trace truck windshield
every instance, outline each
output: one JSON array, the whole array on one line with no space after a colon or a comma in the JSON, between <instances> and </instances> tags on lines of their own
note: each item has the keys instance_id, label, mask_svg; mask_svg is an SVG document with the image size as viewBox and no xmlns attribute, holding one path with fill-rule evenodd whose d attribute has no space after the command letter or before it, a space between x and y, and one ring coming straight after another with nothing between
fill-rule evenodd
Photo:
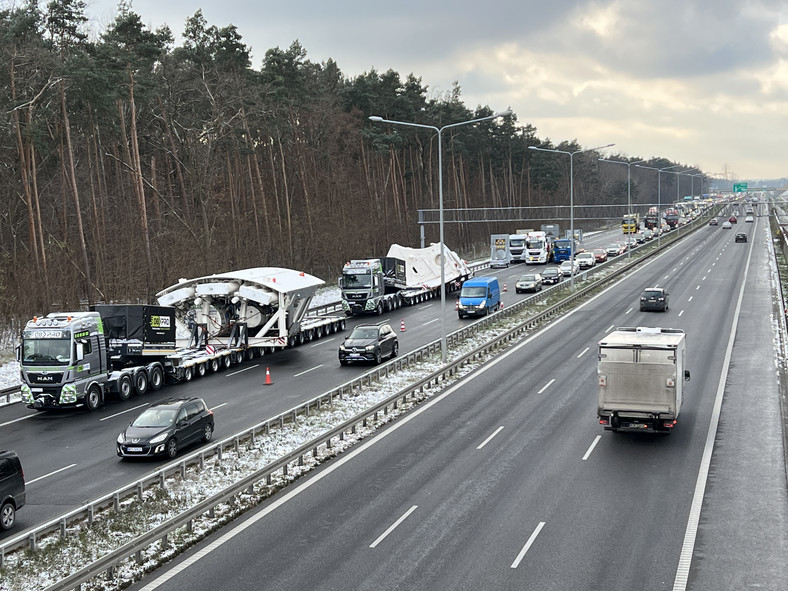
<instances>
[{"instance_id":1,"label":"truck windshield","mask_svg":"<svg viewBox=\"0 0 788 591\"><path fill-rule=\"evenodd\" d=\"M510 239L509 242L510 247L514 247L521 248L524 246L524 240L522 239Z\"/></svg>"},{"instance_id":2,"label":"truck windshield","mask_svg":"<svg viewBox=\"0 0 788 591\"><path fill-rule=\"evenodd\" d=\"M542 249L543 245L543 244L542 240L529 240L527 243L527 247L530 249Z\"/></svg>"},{"instance_id":3,"label":"truck windshield","mask_svg":"<svg viewBox=\"0 0 788 591\"><path fill-rule=\"evenodd\" d=\"M341 279L341 289L349 289L370 288L372 285L372 274L367 270L344 270Z\"/></svg>"},{"instance_id":4,"label":"truck windshield","mask_svg":"<svg viewBox=\"0 0 788 591\"><path fill-rule=\"evenodd\" d=\"M460 297L475 298L485 298L487 294L487 288L484 286L468 286L462 288L461 292Z\"/></svg>"},{"instance_id":5,"label":"truck windshield","mask_svg":"<svg viewBox=\"0 0 788 591\"><path fill-rule=\"evenodd\" d=\"M26 331L22 343L22 365L69 365L71 358L71 344L70 333L63 331ZM33 332L42 333L38 338L26 335Z\"/></svg>"}]
</instances>

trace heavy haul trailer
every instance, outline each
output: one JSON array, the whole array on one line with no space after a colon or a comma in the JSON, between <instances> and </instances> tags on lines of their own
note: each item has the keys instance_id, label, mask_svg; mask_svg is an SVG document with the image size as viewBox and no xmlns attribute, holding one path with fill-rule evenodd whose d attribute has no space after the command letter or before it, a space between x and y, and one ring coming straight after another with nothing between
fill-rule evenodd
<instances>
[{"instance_id":1,"label":"heavy haul trailer","mask_svg":"<svg viewBox=\"0 0 788 591\"><path fill-rule=\"evenodd\" d=\"M379 315L402 306L415 304L439 295L441 287L441 252L439 243L423 249L408 248L396 244L391 246L386 257L352 260L345 264L339 284L342 294L342 307L347 316L371 313ZM444 279L446 292L456 290L471 274L467 264L455 253L444 246Z\"/></svg>"},{"instance_id":2,"label":"heavy haul trailer","mask_svg":"<svg viewBox=\"0 0 788 591\"><path fill-rule=\"evenodd\" d=\"M185 381L262 354L265 350L297 345L344 328L344 317L308 316L307 309L316 289L323 281L304 273L281 268L258 268L182 281L158 294L160 306L132 305L100 305L90 312L58 313L29 321L23 332L20 353L23 401L37 410L83 406L95 411L109 394L121 399L161 388L165 381Z\"/></svg>"}]
</instances>

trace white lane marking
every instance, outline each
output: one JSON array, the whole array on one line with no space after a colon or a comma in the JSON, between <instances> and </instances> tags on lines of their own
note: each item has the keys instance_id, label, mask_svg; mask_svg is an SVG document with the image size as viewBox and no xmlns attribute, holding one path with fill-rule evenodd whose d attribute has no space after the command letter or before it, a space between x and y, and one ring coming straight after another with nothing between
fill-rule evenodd
<instances>
[{"instance_id":1,"label":"white lane marking","mask_svg":"<svg viewBox=\"0 0 788 591\"><path fill-rule=\"evenodd\" d=\"M54 475L76 466L76 464L74 463L44 475L34 479L26 481L26 486L36 482Z\"/></svg>"},{"instance_id":2,"label":"white lane marking","mask_svg":"<svg viewBox=\"0 0 788 591\"><path fill-rule=\"evenodd\" d=\"M707 274L711 272L712 269L710 267L707 272Z\"/></svg>"},{"instance_id":3,"label":"white lane marking","mask_svg":"<svg viewBox=\"0 0 788 591\"><path fill-rule=\"evenodd\" d=\"M233 376L255 368L260 366L260 364L255 364L233 372L225 374L227 378L228 377Z\"/></svg>"},{"instance_id":4,"label":"white lane marking","mask_svg":"<svg viewBox=\"0 0 788 591\"><path fill-rule=\"evenodd\" d=\"M149 405L145 403L119 412L100 419L99 420L100 422L111 419L124 414L138 409Z\"/></svg>"},{"instance_id":5,"label":"white lane marking","mask_svg":"<svg viewBox=\"0 0 788 591\"><path fill-rule=\"evenodd\" d=\"M0 427L12 424L13 423L29 419L37 415L27 415L22 417L15 419L2 423L0 423Z\"/></svg>"},{"instance_id":6,"label":"white lane marking","mask_svg":"<svg viewBox=\"0 0 788 591\"><path fill-rule=\"evenodd\" d=\"M632 308L628 309L625 313L625 315L627 315L634 310L632 309L634 308Z\"/></svg>"},{"instance_id":7,"label":"white lane marking","mask_svg":"<svg viewBox=\"0 0 788 591\"><path fill-rule=\"evenodd\" d=\"M597 435L583 457L582 456L582 461L586 461L598 443L601 438L601 435Z\"/></svg>"},{"instance_id":8,"label":"white lane marking","mask_svg":"<svg viewBox=\"0 0 788 591\"><path fill-rule=\"evenodd\" d=\"M319 365L311 368L302 372L295 374L294 373L294 377L298 377L305 374L320 368L323 367L323 363Z\"/></svg>"},{"instance_id":9,"label":"white lane marking","mask_svg":"<svg viewBox=\"0 0 788 591\"><path fill-rule=\"evenodd\" d=\"M414 505L407 511L396 521L377 539L368 547L374 548L382 541L397 527L419 506Z\"/></svg>"},{"instance_id":10,"label":"white lane marking","mask_svg":"<svg viewBox=\"0 0 788 591\"><path fill-rule=\"evenodd\" d=\"M614 328L615 325L612 325L608 327L604 332L606 333L610 331Z\"/></svg>"},{"instance_id":11,"label":"white lane marking","mask_svg":"<svg viewBox=\"0 0 788 591\"><path fill-rule=\"evenodd\" d=\"M694 296L690 296L688 300L688 302L691 302Z\"/></svg>"},{"instance_id":12,"label":"white lane marking","mask_svg":"<svg viewBox=\"0 0 788 591\"><path fill-rule=\"evenodd\" d=\"M209 409L212 411L227 405L229 403L225 402L210 408L212 409Z\"/></svg>"},{"instance_id":13,"label":"white lane marking","mask_svg":"<svg viewBox=\"0 0 788 591\"><path fill-rule=\"evenodd\" d=\"M440 319L438 318L431 320L423 323L423 325L427 325L438 321Z\"/></svg>"},{"instance_id":14,"label":"white lane marking","mask_svg":"<svg viewBox=\"0 0 788 591\"><path fill-rule=\"evenodd\" d=\"M504 426L500 426L478 446L477 446L476 450L480 450L491 440L499 433L504 429Z\"/></svg>"},{"instance_id":15,"label":"white lane marking","mask_svg":"<svg viewBox=\"0 0 788 591\"><path fill-rule=\"evenodd\" d=\"M432 303L421 306L418 308L421 310L423 310L433 306L434 304L435 303Z\"/></svg>"},{"instance_id":16,"label":"white lane marking","mask_svg":"<svg viewBox=\"0 0 788 591\"><path fill-rule=\"evenodd\" d=\"M544 385L537 393L537 394L541 394L542 393L551 385L555 382L555 379L552 379Z\"/></svg>"},{"instance_id":17,"label":"white lane marking","mask_svg":"<svg viewBox=\"0 0 788 591\"><path fill-rule=\"evenodd\" d=\"M309 346L311 348L317 347L325 343L331 342L337 339L333 337L329 339L322 339L317 343Z\"/></svg>"},{"instance_id":18,"label":"white lane marking","mask_svg":"<svg viewBox=\"0 0 788 591\"><path fill-rule=\"evenodd\" d=\"M685 310L681 310L678 315L679 317L683 315L684 311Z\"/></svg>"},{"instance_id":19,"label":"white lane marking","mask_svg":"<svg viewBox=\"0 0 788 591\"><path fill-rule=\"evenodd\" d=\"M700 286L699 284L696 288L696 290L699 290Z\"/></svg>"},{"instance_id":20,"label":"white lane marking","mask_svg":"<svg viewBox=\"0 0 788 591\"><path fill-rule=\"evenodd\" d=\"M577 358L579 358L585 354L589 349L587 346L584 350L577 355Z\"/></svg>"},{"instance_id":21,"label":"white lane marking","mask_svg":"<svg viewBox=\"0 0 788 591\"><path fill-rule=\"evenodd\" d=\"M663 279L663 280L667 280L668 279L670 275L666 275Z\"/></svg>"},{"instance_id":22,"label":"white lane marking","mask_svg":"<svg viewBox=\"0 0 788 591\"><path fill-rule=\"evenodd\" d=\"M677 270L677 268L674 268L672 272L676 272Z\"/></svg>"},{"instance_id":23,"label":"white lane marking","mask_svg":"<svg viewBox=\"0 0 788 591\"><path fill-rule=\"evenodd\" d=\"M545 524L545 522L540 522L536 528L529 538L525 545L520 552L510 567L514 569L517 568L527 552L541 531Z\"/></svg>"},{"instance_id":24,"label":"white lane marking","mask_svg":"<svg viewBox=\"0 0 788 591\"><path fill-rule=\"evenodd\" d=\"M707 276L705 274L702 278L702 281L706 281L705 280Z\"/></svg>"}]
</instances>

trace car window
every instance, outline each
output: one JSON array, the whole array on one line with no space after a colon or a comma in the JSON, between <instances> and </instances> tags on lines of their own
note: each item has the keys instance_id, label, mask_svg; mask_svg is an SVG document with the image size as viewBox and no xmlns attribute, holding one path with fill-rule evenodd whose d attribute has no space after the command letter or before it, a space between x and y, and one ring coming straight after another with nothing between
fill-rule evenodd
<instances>
[{"instance_id":1,"label":"car window","mask_svg":"<svg viewBox=\"0 0 788 591\"><path fill-rule=\"evenodd\" d=\"M187 419L191 419L199 415L202 411L201 406L203 405L196 403L191 403L186 406L187 415Z\"/></svg>"},{"instance_id":2,"label":"car window","mask_svg":"<svg viewBox=\"0 0 788 591\"><path fill-rule=\"evenodd\" d=\"M6 458L2 458L4 459L0 459L0 479L5 479L13 473L12 465L10 459Z\"/></svg>"},{"instance_id":3,"label":"car window","mask_svg":"<svg viewBox=\"0 0 788 591\"><path fill-rule=\"evenodd\" d=\"M187 412L185 407L183 408L182 408L178 411L177 420L176 422L180 422L187 419Z\"/></svg>"},{"instance_id":4,"label":"car window","mask_svg":"<svg viewBox=\"0 0 788 591\"><path fill-rule=\"evenodd\" d=\"M351 332L350 338L359 339L365 339L376 338L377 334L376 329L371 327L365 327L361 328L356 328Z\"/></svg>"}]
</instances>

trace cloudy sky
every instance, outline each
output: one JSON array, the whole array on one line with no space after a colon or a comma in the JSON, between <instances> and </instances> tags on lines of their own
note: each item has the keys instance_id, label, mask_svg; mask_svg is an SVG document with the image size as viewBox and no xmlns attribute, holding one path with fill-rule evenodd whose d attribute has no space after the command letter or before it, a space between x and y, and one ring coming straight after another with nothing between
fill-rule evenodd
<instances>
[{"instance_id":1,"label":"cloudy sky","mask_svg":"<svg viewBox=\"0 0 788 591\"><path fill-rule=\"evenodd\" d=\"M647 158L658 156L701 168L706 174L740 180L788 177L788 2L781 0L505 0L489 3L464 0L357 0L277 2L232 0L192 2L181 0L134 0L132 7L152 29L167 23L177 37L199 6L209 25L235 25L252 51L254 68L258 68L267 48L286 48L297 39L314 63L333 59L345 75L352 77L372 69L419 76L432 95L440 96L459 83L466 106L489 105L494 111L512 107L520 123L535 125L539 137L557 142L575 139L585 148L615 143L605 154ZM88 13L98 31L114 17L117 3L113 0L88 0Z\"/></svg>"}]
</instances>

